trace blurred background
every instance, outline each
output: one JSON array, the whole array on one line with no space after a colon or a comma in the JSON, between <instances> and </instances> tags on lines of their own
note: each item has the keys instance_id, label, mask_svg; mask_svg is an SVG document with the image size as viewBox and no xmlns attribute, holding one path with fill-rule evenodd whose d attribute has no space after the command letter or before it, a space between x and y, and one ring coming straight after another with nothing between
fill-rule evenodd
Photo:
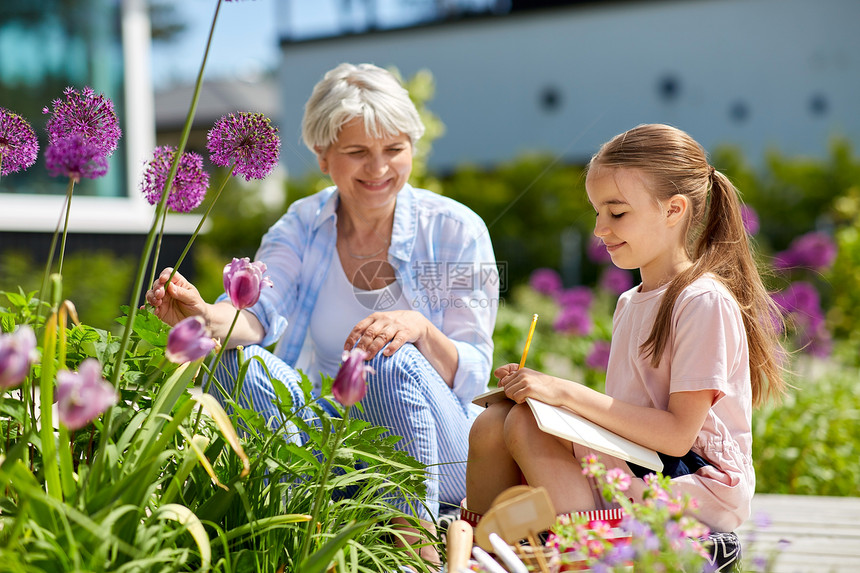
<instances>
[{"instance_id":1,"label":"blurred background","mask_svg":"<svg viewBox=\"0 0 860 573\"><path fill-rule=\"evenodd\" d=\"M205 156L206 133L223 114L239 111L264 112L281 130L281 166L265 180L245 183L207 164L213 187L228 182L182 269L210 300L222 291L222 268L232 257L253 256L263 234L293 201L330 184L299 140L304 101L322 74L340 62L370 62L395 70L405 82L428 127L415 162L412 183L458 199L484 217L493 240L502 281L494 363L518 360L532 313L542 316L528 360L536 367L601 388L616 295L639 280L632 272L615 268L591 241L592 213L583 193L583 166L603 141L640 123L664 122L685 130L710 150L712 164L731 178L742 193L748 230L768 285L783 310L793 389L783 404L757 412L754 429L759 492L856 496L860 475L860 436L857 431L860 354L860 69L860 3L856 0L260 0L231 2L212 0L1 0L0 5L0 104L31 122L45 150L45 108L67 87L91 86L114 101L124 133L105 178L79 182L72 200L63 295L74 301L85 324L115 331L155 210L140 195L140 174L155 145L177 144L186 120L216 8L218 13L188 148ZM0 292L38 291L68 181L49 177L42 156L31 169L0 178ZM157 268L174 264L211 199L193 213L169 215Z\"/></svg>"},{"instance_id":2,"label":"blurred background","mask_svg":"<svg viewBox=\"0 0 860 573\"><path fill-rule=\"evenodd\" d=\"M851 200L856 194L856 147L860 132L860 38L853 28L860 19L860 4L854 0L603 0L258 0L221 3L188 148L205 155L205 133L221 115L240 110L264 112L278 125L282 142L281 167L262 183L231 182L184 270L212 298L219 292L221 260L252 255L264 231L292 201L329 183L318 174L313 156L300 144L300 122L305 100L324 72L342 61L369 62L396 70L408 85L428 125L412 181L465 202L485 218L493 238L503 277L503 297L540 267L555 269L566 287L596 284L605 264L589 257L591 215L582 193L581 167L603 141L639 123L664 122L683 128L711 151L716 166L733 177L759 220L758 240L765 256L780 252L805 233L822 232L835 241L837 230L854 220ZM69 253L82 253L81 269L100 268L79 282L118 273L110 288L118 294L129 287L121 278L151 225L152 209L139 195L140 174L155 145L176 144L185 121L217 3L213 0L4 0L0 9L0 104L29 120L44 143L44 108L68 86L90 86L114 100L124 134L106 177L77 185L70 221ZM44 258L62 203L66 182L48 176L41 158L33 169L0 179L0 287L10 289L30 281L30 265ZM196 214L169 216L162 258L166 265L184 245L206 204ZM104 302L106 293L86 288L83 301ZM849 328L841 314L833 319L843 331ZM824 291L827 303L842 295Z\"/></svg>"}]
</instances>

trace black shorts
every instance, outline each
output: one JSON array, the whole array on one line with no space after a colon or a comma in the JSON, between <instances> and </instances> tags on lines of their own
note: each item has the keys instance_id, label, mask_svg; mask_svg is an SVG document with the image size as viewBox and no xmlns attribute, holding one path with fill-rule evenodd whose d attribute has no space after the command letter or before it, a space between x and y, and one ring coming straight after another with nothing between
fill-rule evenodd
<instances>
[{"instance_id":1,"label":"black shorts","mask_svg":"<svg viewBox=\"0 0 860 573\"><path fill-rule=\"evenodd\" d=\"M691 450L682 457L671 456L658 452L658 455L663 463L662 475L674 478L694 473L701 468L712 464ZM657 473L653 470L628 462L628 465L635 477L644 478L647 474Z\"/></svg>"}]
</instances>

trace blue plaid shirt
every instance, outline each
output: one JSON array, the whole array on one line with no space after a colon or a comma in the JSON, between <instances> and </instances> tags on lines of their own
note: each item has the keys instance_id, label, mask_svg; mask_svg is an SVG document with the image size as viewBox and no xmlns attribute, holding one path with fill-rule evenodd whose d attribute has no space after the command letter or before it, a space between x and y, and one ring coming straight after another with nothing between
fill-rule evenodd
<instances>
[{"instance_id":1,"label":"blue plaid shirt","mask_svg":"<svg viewBox=\"0 0 860 573\"><path fill-rule=\"evenodd\" d=\"M458 351L458 366L452 389L464 405L468 405L472 397L486 390L491 371L493 347L492 335L498 307L499 275L486 225L473 211L452 199L407 185L398 193L388 259L394 268L406 300L452 340ZM313 308L335 253L338 194L334 186L292 204L285 215L266 232L255 259L264 262L274 287L264 289L258 303L251 309L267 332L260 345L267 346L277 341L275 354L291 366L295 367L305 341Z\"/></svg>"}]
</instances>

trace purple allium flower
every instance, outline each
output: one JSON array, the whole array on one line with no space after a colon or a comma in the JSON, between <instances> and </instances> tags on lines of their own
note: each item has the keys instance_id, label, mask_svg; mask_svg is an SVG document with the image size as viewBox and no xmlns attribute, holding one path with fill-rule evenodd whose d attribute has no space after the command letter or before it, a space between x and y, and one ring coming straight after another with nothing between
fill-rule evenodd
<instances>
[{"instance_id":1,"label":"purple allium flower","mask_svg":"<svg viewBox=\"0 0 860 573\"><path fill-rule=\"evenodd\" d=\"M368 354L363 350L355 348L350 351L344 351L342 357L343 362L333 382L332 390L335 398L344 406L349 407L360 401L365 396L367 387L366 382L366 374L374 372L372 368L364 363Z\"/></svg>"},{"instance_id":2,"label":"purple allium flower","mask_svg":"<svg viewBox=\"0 0 860 573\"><path fill-rule=\"evenodd\" d=\"M784 290L773 295L773 300L780 308L784 315L794 315L796 320L815 331L823 322L823 313L818 292L811 283L804 281L795 281Z\"/></svg>"},{"instance_id":3,"label":"purple allium flower","mask_svg":"<svg viewBox=\"0 0 860 573\"><path fill-rule=\"evenodd\" d=\"M98 361L92 358L87 358L80 365L76 373L63 370L57 373L57 386L56 393L59 421L71 430L76 430L86 425L118 401L116 390L102 378L102 369Z\"/></svg>"},{"instance_id":4,"label":"purple allium flower","mask_svg":"<svg viewBox=\"0 0 860 573\"><path fill-rule=\"evenodd\" d=\"M191 316L180 321L172 328L169 334L165 355L169 361L179 364L196 360L205 356L216 347L216 342L207 332L204 319L199 316Z\"/></svg>"},{"instance_id":5,"label":"purple allium flower","mask_svg":"<svg viewBox=\"0 0 860 573\"><path fill-rule=\"evenodd\" d=\"M751 207L745 204L743 204L741 208L741 214L744 228L749 235L754 235L758 233L760 226L759 218L756 211Z\"/></svg>"},{"instance_id":6,"label":"purple allium flower","mask_svg":"<svg viewBox=\"0 0 860 573\"><path fill-rule=\"evenodd\" d=\"M813 356L820 358L827 358L832 354L833 346L832 336L827 329L821 325L813 334L804 347L804 350Z\"/></svg>"},{"instance_id":7,"label":"purple allium flower","mask_svg":"<svg viewBox=\"0 0 860 573\"><path fill-rule=\"evenodd\" d=\"M594 370L606 371L608 367L611 344L609 341L602 340L598 340L594 342L591 350L585 360L585 366Z\"/></svg>"},{"instance_id":8,"label":"purple allium flower","mask_svg":"<svg viewBox=\"0 0 860 573\"><path fill-rule=\"evenodd\" d=\"M578 286L556 293L556 300L562 307L573 306L581 307L586 309L590 307L593 297L591 290L587 287L582 286Z\"/></svg>"},{"instance_id":9,"label":"purple allium flower","mask_svg":"<svg viewBox=\"0 0 860 573\"><path fill-rule=\"evenodd\" d=\"M593 325L587 308L574 306L570 306L562 309L556 318L553 326L556 331L577 335L587 335L591 332Z\"/></svg>"},{"instance_id":10,"label":"purple allium flower","mask_svg":"<svg viewBox=\"0 0 860 573\"><path fill-rule=\"evenodd\" d=\"M223 116L210 130L207 137L207 148L210 153L210 160L216 165L225 167L236 162L231 175L243 175L248 182L251 178L264 179L278 163L280 143L276 128L265 115L260 113L239 112Z\"/></svg>"},{"instance_id":11,"label":"purple allium flower","mask_svg":"<svg viewBox=\"0 0 860 573\"><path fill-rule=\"evenodd\" d=\"M273 286L272 280L263 276L267 268L265 263L259 261L252 263L248 257L240 259L234 258L231 263L225 265L223 272L224 287L234 307L238 310L244 309L254 305L259 299L263 286Z\"/></svg>"},{"instance_id":12,"label":"purple allium flower","mask_svg":"<svg viewBox=\"0 0 860 573\"><path fill-rule=\"evenodd\" d=\"M539 268L532 272L529 281L529 285L536 291L543 294L554 296L562 290L562 283L560 275L555 270L547 268Z\"/></svg>"},{"instance_id":13,"label":"purple allium flower","mask_svg":"<svg viewBox=\"0 0 860 573\"><path fill-rule=\"evenodd\" d=\"M611 258L602 240L597 237L593 236L592 237L587 247L586 252L588 259L597 264L605 264L611 262Z\"/></svg>"},{"instance_id":14,"label":"purple allium flower","mask_svg":"<svg viewBox=\"0 0 860 573\"><path fill-rule=\"evenodd\" d=\"M89 143L85 138L78 134L72 134L67 137L56 140L48 145L45 153L46 165L50 174L54 176L66 176L78 183L81 178L95 179L105 175L108 170L107 158L100 152L98 147Z\"/></svg>"},{"instance_id":15,"label":"purple allium flower","mask_svg":"<svg viewBox=\"0 0 860 573\"><path fill-rule=\"evenodd\" d=\"M613 265L608 265L600 276L599 283L600 287L616 295L620 295L633 287L633 276L630 271L619 268Z\"/></svg>"},{"instance_id":16,"label":"purple allium flower","mask_svg":"<svg viewBox=\"0 0 860 573\"><path fill-rule=\"evenodd\" d=\"M789 269L795 267L803 267L815 270L822 269L833 263L837 253L837 248L834 242L825 232L809 232L793 240L788 249L774 255L774 267L779 270Z\"/></svg>"},{"instance_id":17,"label":"purple allium flower","mask_svg":"<svg viewBox=\"0 0 860 573\"><path fill-rule=\"evenodd\" d=\"M0 177L5 175L29 168L37 159L39 147L35 132L27 121L20 116L0 106Z\"/></svg>"},{"instance_id":18,"label":"purple allium flower","mask_svg":"<svg viewBox=\"0 0 860 573\"><path fill-rule=\"evenodd\" d=\"M171 187L170 194L167 200L167 207L176 212L187 213L198 207L204 198L209 184L209 175L203 170L203 159L199 154L192 152L185 152L181 159ZM176 151L176 147L168 146L159 146L154 151L153 159L148 162L141 185L141 189L150 205L155 205L160 201Z\"/></svg>"},{"instance_id":19,"label":"purple allium flower","mask_svg":"<svg viewBox=\"0 0 860 573\"><path fill-rule=\"evenodd\" d=\"M95 154L105 157L110 156L116 149L121 133L112 101L101 94L96 95L90 87L85 87L80 94L70 86L64 90L65 100L53 100L53 112L45 106L43 113L52 115L46 126L49 136L49 145L73 135L78 135L95 148Z\"/></svg>"},{"instance_id":20,"label":"purple allium flower","mask_svg":"<svg viewBox=\"0 0 860 573\"><path fill-rule=\"evenodd\" d=\"M29 372L31 364L37 360L38 356L36 349L36 340L34 332L29 325L21 325L11 334L0 334L0 389L7 389L16 387L25 379Z\"/></svg>"}]
</instances>

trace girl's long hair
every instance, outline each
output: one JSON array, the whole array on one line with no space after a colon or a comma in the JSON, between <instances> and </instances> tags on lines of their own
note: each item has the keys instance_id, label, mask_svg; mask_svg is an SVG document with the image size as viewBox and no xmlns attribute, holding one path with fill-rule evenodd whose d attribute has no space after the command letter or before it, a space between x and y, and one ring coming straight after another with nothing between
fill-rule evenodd
<instances>
[{"instance_id":1,"label":"girl's long hair","mask_svg":"<svg viewBox=\"0 0 860 573\"><path fill-rule=\"evenodd\" d=\"M690 214L686 222L687 252L694 264L672 280L663 299L649 337L640 348L654 367L659 365L670 336L672 311L677 298L684 289L706 273L714 274L733 295L741 310L748 341L753 402L757 406L772 397L779 397L785 389L782 362L784 353L780 343L779 310L765 288L754 259L752 246L743 224L738 192L726 176L710 166L705 150L685 132L667 125L649 124L638 126L609 140L590 161L589 168L620 168L635 169L646 176L650 191L658 201L664 201L677 194L686 195L690 206Z\"/></svg>"}]
</instances>

